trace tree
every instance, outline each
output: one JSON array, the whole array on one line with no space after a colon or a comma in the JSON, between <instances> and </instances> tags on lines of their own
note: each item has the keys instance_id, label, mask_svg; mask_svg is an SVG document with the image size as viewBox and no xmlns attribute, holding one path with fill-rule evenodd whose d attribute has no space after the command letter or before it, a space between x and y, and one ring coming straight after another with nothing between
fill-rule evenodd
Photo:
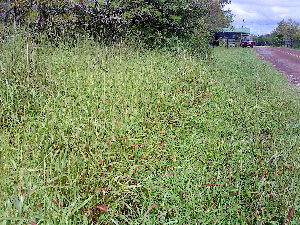
<instances>
[{"instance_id":1,"label":"tree","mask_svg":"<svg viewBox=\"0 0 300 225\"><path fill-rule=\"evenodd\" d=\"M299 37L299 29L300 31L299 23L296 22L291 19L286 20L288 21L282 20L279 22L277 27L271 34L273 38L273 41L274 45L278 46L282 45L283 40L286 39L290 39L294 41L294 42L298 42L300 38Z\"/></svg>"},{"instance_id":2,"label":"tree","mask_svg":"<svg viewBox=\"0 0 300 225\"><path fill-rule=\"evenodd\" d=\"M211 32L228 24L231 19L231 14L223 9L225 5L231 2L228 0L201 0L197 1L189 0L108 0L104 1L92 0L8 0L0 2L0 6L4 11L2 17L2 21L8 25L13 23L17 26L27 25L32 32L46 34L51 39L64 36L75 37L82 34L87 34L101 40L116 41L125 37L137 36L148 44L153 45L164 43L167 39L175 37L184 41L195 40L193 41L204 45L209 42Z\"/></svg>"},{"instance_id":3,"label":"tree","mask_svg":"<svg viewBox=\"0 0 300 225\"><path fill-rule=\"evenodd\" d=\"M229 10L223 10L223 9L226 4L230 4L230 1L221 1L223 2L215 1L211 1L209 5L209 12L207 17L206 22L210 31L213 32L217 31L221 28L228 27L233 20L233 15L231 11Z\"/></svg>"}]
</instances>

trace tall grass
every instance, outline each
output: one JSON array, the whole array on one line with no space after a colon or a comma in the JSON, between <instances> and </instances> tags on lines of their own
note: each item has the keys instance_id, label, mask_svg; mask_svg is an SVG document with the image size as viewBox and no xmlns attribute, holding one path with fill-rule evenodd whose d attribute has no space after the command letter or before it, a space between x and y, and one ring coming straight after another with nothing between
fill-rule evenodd
<instances>
[{"instance_id":1,"label":"tall grass","mask_svg":"<svg viewBox=\"0 0 300 225\"><path fill-rule=\"evenodd\" d=\"M1 43L0 122L1 185L0 220L3 224L35 222L41 224L206 224L216 223L235 224L299 221L298 207L299 203L299 96L290 88L285 80L265 63L259 62L252 50L216 50L213 62L208 63L184 54L178 55L156 50L139 50L124 46L114 47L101 46L85 40L73 47L63 45L56 47L45 44L36 45L27 40L15 39Z\"/></svg>"}]
</instances>

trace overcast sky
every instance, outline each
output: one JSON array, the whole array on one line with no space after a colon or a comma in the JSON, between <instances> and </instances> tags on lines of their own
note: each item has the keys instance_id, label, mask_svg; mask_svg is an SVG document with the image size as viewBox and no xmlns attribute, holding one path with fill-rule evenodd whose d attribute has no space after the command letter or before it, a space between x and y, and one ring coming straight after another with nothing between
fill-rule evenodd
<instances>
[{"instance_id":1,"label":"overcast sky","mask_svg":"<svg viewBox=\"0 0 300 225\"><path fill-rule=\"evenodd\" d=\"M251 33L259 35L269 33L277 27L277 23L281 20L290 18L300 23L300 0L232 0L232 3L225 8L233 10L232 11L235 15L234 19L235 21L232 25L236 27L240 27L242 26L251 28Z\"/></svg>"}]
</instances>

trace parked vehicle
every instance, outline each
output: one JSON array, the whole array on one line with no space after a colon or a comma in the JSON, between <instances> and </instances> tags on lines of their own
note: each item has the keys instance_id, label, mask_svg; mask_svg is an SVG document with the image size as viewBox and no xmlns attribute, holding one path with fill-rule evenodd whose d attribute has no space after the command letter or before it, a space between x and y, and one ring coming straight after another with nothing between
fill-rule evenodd
<instances>
[{"instance_id":1,"label":"parked vehicle","mask_svg":"<svg viewBox=\"0 0 300 225\"><path fill-rule=\"evenodd\" d=\"M255 44L256 43L252 40L243 40L241 41L241 45L243 48L247 47L251 47L252 49Z\"/></svg>"}]
</instances>

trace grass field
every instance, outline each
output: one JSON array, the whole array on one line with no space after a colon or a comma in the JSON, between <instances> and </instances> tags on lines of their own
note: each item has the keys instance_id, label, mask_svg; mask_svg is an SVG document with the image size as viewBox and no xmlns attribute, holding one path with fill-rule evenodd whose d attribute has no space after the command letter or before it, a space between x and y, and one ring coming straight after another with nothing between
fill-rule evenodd
<instances>
[{"instance_id":1,"label":"grass field","mask_svg":"<svg viewBox=\"0 0 300 225\"><path fill-rule=\"evenodd\" d=\"M284 77L273 70L268 64L259 61L252 49L229 49L215 48L212 60L208 62L181 53L177 55L163 51L155 50L150 51L121 46L115 47L100 46L88 41L83 42L74 47L60 46L55 48L48 45L34 45L21 39L0 43L0 160L0 224L212 224L300 224L299 201L299 190L300 108L299 95L287 82Z\"/></svg>"}]
</instances>

